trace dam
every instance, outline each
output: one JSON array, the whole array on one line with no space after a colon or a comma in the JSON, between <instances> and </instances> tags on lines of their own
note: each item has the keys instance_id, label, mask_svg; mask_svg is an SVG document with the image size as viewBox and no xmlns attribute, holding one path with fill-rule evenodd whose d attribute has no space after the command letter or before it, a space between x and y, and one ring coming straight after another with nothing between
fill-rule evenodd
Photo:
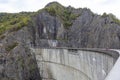
<instances>
[{"instance_id":1,"label":"dam","mask_svg":"<svg viewBox=\"0 0 120 80\"><path fill-rule=\"evenodd\" d=\"M35 56L37 63L37 64L39 68L39 72L42 79L43 80L116 80L114 79L105 79L108 75L115 64L117 59L118 59L119 55L116 51L105 49L87 49L67 48L33 48L31 49L34 54L33 55Z\"/></svg>"}]
</instances>

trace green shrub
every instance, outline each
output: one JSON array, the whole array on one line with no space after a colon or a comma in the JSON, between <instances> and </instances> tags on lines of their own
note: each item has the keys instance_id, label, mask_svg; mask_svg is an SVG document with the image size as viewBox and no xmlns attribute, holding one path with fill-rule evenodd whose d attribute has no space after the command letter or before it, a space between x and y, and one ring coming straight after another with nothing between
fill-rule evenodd
<instances>
[{"instance_id":1,"label":"green shrub","mask_svg":"<svg viewBox=\"0 0 120 80\"><path fill-rule=\"evenodd\" d=\"M103 13L102 17L104 17L102 18L108 17L107 13Z\"/></svg>"},{"instance_id":2,"label":"green shrub","mask_svg":"<svg viewBox=\"0 0 120 80\"><path fill-rule=\"evenodd\" d=\"M62 17L63 23L65 29L69 29L70 26L72 26L72 21L76 19L76 18L79 16L74 14L68 10L65 10Z\"/></svg>"},{"instance_id":3,"label":"green shrub","mask_svg":"<svg viewBox=\"0 0 120 80\"><path fill-rule=\"evenodd\" d=\"M55 16L56 14L56 12L54 8L53 7L50 7L46 8L46 11L49 12L50 15Z\"/></svg>"},{"instance_id":4,"label":"green shrub","mask_svg":"<svg viewBox=\"0 0 120 80\"><path fill-rule=\"evenodd\" d=\"M103 13L102 17L111 17L113 21L114 23L115 21L115 23L120 25L120 20L118 18L117 19L115 15L111 14L109 14Z\"/></svg>"},{"instance_id":5,"label":"green shrub","mask_svg":"<svg viewBox=\"0 0 120 80\"><path fill-rule=\"evenodd\" d=\"M115 23L120 25L120 20L118 18L117 19L115 15L111 14L108 15L113 19L113 20Z\"/></svg>"}]
</instances>

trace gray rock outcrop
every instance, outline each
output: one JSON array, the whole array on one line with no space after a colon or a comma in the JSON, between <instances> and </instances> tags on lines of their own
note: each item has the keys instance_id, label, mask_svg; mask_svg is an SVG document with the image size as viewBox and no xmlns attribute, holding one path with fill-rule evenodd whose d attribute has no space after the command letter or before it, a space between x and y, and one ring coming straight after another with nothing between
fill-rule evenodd
<instances>
[{"instance_id":1,"label":"gray rock outcrop","mask_svg":"<svg viewBox=\"0 0 120 80\"><path fill-rule=\"evenodd\" d=\"M106 15L104 14L101 16L93 13L88 9L87 8L81 9L75 9L71 7L66 8L62 6L63 9L67 10L69 14L67 14L63 13L59 14L56 12L55 11L53 16L50 11L48 11L45 9L39 13L38 14L34 19L35 19L35 26L33 27L34 29L35 34L34 37L36 45L38 45L42 47L46 47L45 45L49 46L50 48L49 41L50 40L57 40L58 44L56 45L59 47L71 47L88 48L120 48L120 25L120 21L111 14ZM70 18L70 14L74 15L74 19L72 18L69 20L69 17L68 20L67 18L68 22L66 20L66 23L71 23L72 24L68 26L67 24L65 25L65 20L62 19L62 17L66 18L64 17L66 16L60 16L62 15L60 14L68 16L66 15L69 15ZM60 4L54 3L52 4L51 2L48 7L52 8L53 4L57 12L57 7L59 11L59 8ZM65 11L60 8L62 13L63 12Z\"/></svg>"}]
</instances>

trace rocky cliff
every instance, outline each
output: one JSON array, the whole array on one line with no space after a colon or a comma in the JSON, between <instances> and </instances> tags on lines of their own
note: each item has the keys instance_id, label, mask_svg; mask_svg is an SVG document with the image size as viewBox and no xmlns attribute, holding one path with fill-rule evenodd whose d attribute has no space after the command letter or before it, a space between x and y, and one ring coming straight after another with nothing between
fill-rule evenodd
<instances>
[{"instance_id":1,"label":"rocky cliff","mask_svg":"<svg viewBox=\"0 0 120 80\"><path fill-rule=\"evenodd\" d=\"M82 8L77 9L70 7L70 6L66 8L61 5L57 3L49 3L44 9L39 11L37 16L35 18L35 26L32 28L34 28L35 36L34 34L35 45L38 45L42 47L48 45L46 46L50 46L49 44L49 40L53 40L53 42L57 41L57 46L60 47L72 47L87 48L119 48L120 46L119 42L120 40L120 22L114 15L105 13L102 15L103 16L92 13L89 9L85 8L81 9Z\"/></svg>"},{"instance_id":2,"label":"rocky cliff","mask_svg":"<svg viewBox=\"0 0 120 80\"><path fill-rule=\"evenodd\" d=\"M41 78L37 64L35 56L31 50L30 48L33 47L43 48L54 47L71 47L76 48L74 47L81 48L120 48L120 21L113 15L104 13L103 15L99 15L95 14L88 9L86 8L81 9L83 8L76 9L70 6L69 7L65 7L60 4L56 2L52 2L54 3L50 3L47 5L42 9L36 12L25 12L10 14L12 13L0 13L0 80L40 80Z\"/></svg>"}]
</instances>

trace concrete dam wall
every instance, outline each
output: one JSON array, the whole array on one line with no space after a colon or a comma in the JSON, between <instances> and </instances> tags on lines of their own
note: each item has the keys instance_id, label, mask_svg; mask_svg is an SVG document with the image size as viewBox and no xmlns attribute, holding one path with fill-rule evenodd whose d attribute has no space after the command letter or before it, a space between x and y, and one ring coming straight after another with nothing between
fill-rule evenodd
<instances>
[{"instance_id":1,"label":"concrete dam wall","mask_svg":"<svg viewBox=\"0 0 120 80\"><path fill-rule=\"evenodd\" d=\"M108 52L104 50L102 51L101 49L100 51L95 49L91 50L79 49L66 49L62 48L58 49L42 49L36 48L32 50L34 51L37 62L39 69L40 75L42 78L42 80L104 80L107 75L110 71L114 65L115 62L117 58L117 55L110 52Z\"/></svg>"}]
</instances>

